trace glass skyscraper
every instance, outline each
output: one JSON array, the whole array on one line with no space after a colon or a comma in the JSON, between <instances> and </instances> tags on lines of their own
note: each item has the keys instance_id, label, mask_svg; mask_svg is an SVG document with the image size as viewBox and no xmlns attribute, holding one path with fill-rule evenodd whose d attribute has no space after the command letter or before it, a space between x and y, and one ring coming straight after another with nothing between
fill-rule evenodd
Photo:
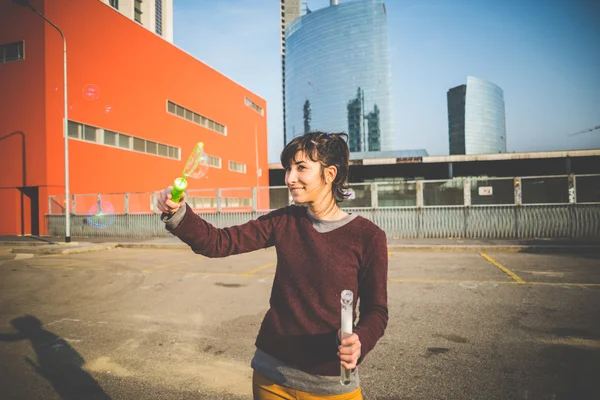
<instances>
[{"instance_id":1,"label":"glass skyscraper","mask_svg":"<svg viewBox=\"0 0 600 400\"><path fill-rule=\"evenodd\" d=\"M292 22L286 30L284 75L285 95L285 129L288 143L293 137L301 135L307 130L319 130L329 132L345 132L349 134L349 143L351 152L397 150L392 114L391 73L385 5L382 0L357 0L342 2L332 1L329 7L311 12Z\"/></svg>"},{"instance_id":2,"label":"glass skyscraper","mask_svg":"<svg viewBox=\"0 0 600 400\"><path fill-rule=\"evenodd\" d=\"M281 48L280 46L282 63L282 84L283 112L284 124L283 129L284 141L284 145L288 142L285 125L285 117L286 113L285 104L285 94L286 90L285 83L285 60L286 52L285 33L287 26L291 24L295 20L305 15L310 12L307 6L306 0L280 0L280 8L281 16L280 20L281 30Z\"/></svg>"},{"instance_id":3,"label":"glass skyscraper","mask_svg":"<svg viewBox=\"0 0 600 400\"><path fill-rule=\"evenodd\" d=\"M492 82L473 77L467 77L467 85L461 85L450 89L447 93L449 137L449 154L479 154L502 153L506 152L505 108L503 90Z\"/></svg>"}]
</instances>

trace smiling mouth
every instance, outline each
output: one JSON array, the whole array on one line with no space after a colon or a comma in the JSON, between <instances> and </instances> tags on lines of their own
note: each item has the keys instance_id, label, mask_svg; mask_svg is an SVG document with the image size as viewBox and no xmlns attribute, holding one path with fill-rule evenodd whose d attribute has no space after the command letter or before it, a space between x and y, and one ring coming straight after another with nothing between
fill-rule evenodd
<instances>
[{"instance_id":1,"label":"smiling mouth","mask_svg":"<svg viewBox=\"0 0 600 400\"><path fill-rule=\"evenodd\" d=\"M298 193L300 191L305 189L303 188L289 188L290 192L294 193Z\"/></svg>"}]
</instances>

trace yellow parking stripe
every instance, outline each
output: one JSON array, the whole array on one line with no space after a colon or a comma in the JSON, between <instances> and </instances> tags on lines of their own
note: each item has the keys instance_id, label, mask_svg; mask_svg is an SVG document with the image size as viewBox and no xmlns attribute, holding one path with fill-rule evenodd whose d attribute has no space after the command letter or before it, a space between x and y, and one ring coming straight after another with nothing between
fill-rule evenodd
<instances>
[{"instance_id":1,"label":"yellow parking stripe","mask_svg":"<svg viewBox=\"0 0 600 400\"><path fill-rule=\"evenodd\" d=\"M142 270L143 273L147 273L155 271L161 269L167 268L172 266L186 263L192 260L182 260L184 261L179 261L163 264L153 267Z\"/></svg>"},{"instance_id":2,"label":"yellow parking stripe","mask_svg":"<svg viewBox=\"0 0 600 400\"><path fill-rule=\"evenodd\" d=\"M68 267L77 266L81 266L83 265L96 263L116 262L137 256L140 254L115 254L117 258L98 259L94 259L82 260L65 264L54 265L48 266L41 266L45 268L60 269L68 269Z\"/></svg>"},{"instance_id":3,"label":"yellow parking stripe","mask_svg":"<svg viewBox=\"0 0 600 400\"><path fill-rule=\"evenodd\" d=\"M213 276L225 276L238 277L243 276L243 275L232 273L228 273L208 272L186 271L171 270L166 272L170 274L181 275L192 275Z\"/></svg>"},{"instance_id":4,"label":"yellow parking stripe","mask_svg":"<svg viewBox=\"0 0 600 400\"><path fill-rule=\"evenodd\" d=\"M513 272L495 260L484 253L480 253L480 255L492 264L499 268L501 270L518 283L522 284L526 283L525 281Z\"/></svg>"},{"instance_id":5,"label":"yellow parking stripe","mask_svg":"<svg viewBox=\"0 0 600 400\"><path fill-rule=\"evenodd\" d=\"M546 344L577 347L582 348L586 348L592 350L600 350L600 340L588 339L583 338L579 337L571 337L559 338L542 338L537 340L538 342Z\"/></svg>"},{"instance_id":6,"label":"yellow parking stripe","mask_svg":"<svg viewBox=\"0 0 600 400\"><path fill-rule=\"evenodd\" d=\"M465 280L455 280L433 279L395 279L391 278L387 280L395 283L465 283L488 284L515 284L518 282L504 281L487 281Z\"/></svg>"},{"instance_id":7,"label":"yellow parking stripe","mask_svg":"<svg viewBox=\"0 0 600 400\"><path fill-rule=\"evenodd\" d=\"M530 285L536 285L557 286L567 286L572 287L570 286L577 287L575 286L584 287L600 287L600 283L571 283L551 282L525 282L525 284Z\"/></svg>"},{"instance_id":8,"label":"yellow parking stripe","mask_svg":"<svg viewBox=\"0 0 600 400\"><path fill-rule=\"evenodd\" d=\"M277 264L275 263L277 262L273 262L271 263L270 263L255 269L242 274L239 276L249 276L257 272L271 267Z\"/></svg>"},{"instance_id":9,"label":"yellow parking stripe","mask_svg":"<svg viewBox=\"0 0 600 400\"><path fill-rule=\"evenodd\" d=\"M488 284L509 285L519 285L523 284L530 285L559 286L578 287L600 287L600 283L572 283L550 282L528 282L506 281L488 281L466 280L453 280L431 279L388 279L389 282L398 283L436 283L440 284L449 283L453 284L460 283Z\"/></svg>"}]
</instances>

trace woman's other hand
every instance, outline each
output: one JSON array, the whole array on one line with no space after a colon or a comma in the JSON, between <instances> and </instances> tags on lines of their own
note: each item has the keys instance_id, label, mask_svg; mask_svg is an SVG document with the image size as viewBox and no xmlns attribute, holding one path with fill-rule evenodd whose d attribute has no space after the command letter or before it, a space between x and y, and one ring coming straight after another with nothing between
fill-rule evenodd
<instances>
[{"instance_id":1,"label":"woman's other hand","mask_svg":"<svg viewBox=\"0 0 600 400\"><path fill-rule=\"evenodd\" d=\"M356 368L358 360L361 355L361 343L357 334L353 333L352 335L342 340L340 346L338 346L338 355L341 361L341 365L346 369L351 370Z\"/></svg>"}]
</instances>

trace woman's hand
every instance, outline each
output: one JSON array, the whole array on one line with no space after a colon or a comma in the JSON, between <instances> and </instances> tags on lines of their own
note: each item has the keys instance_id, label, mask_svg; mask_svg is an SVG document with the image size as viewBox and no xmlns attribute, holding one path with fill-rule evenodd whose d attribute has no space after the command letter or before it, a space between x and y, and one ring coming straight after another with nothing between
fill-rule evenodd
<instances>
[{"instance_id":1,"label":"woman's hand","mask_svg":"<svg viewBox=\"0 0 600 400\"><path fill-rule=\"evenodd\" d=\"M346 369L351 370L356 368L358 360L361 355L361 344L358 336L355 332L352 335L342 340L340 346L338 346L338 356L341 361L341 365ZM338 337L341 337L341 331L338 332Z\"/></svg>"},{"instance_id":2,"label":"woman's hand","mask_svg":"<svg viewBox=\"0 0 600 400\"><path fill-rule=\"evenodd\" d=\"M168 186L168 187L161 191L158 196L157 205L159 210L167 214L173 214L184 204L185 200L185 193L182 193L179 203L176 203L171 200L172 196L171 195L172 186Z\"/></svg>"}]
</instances>

